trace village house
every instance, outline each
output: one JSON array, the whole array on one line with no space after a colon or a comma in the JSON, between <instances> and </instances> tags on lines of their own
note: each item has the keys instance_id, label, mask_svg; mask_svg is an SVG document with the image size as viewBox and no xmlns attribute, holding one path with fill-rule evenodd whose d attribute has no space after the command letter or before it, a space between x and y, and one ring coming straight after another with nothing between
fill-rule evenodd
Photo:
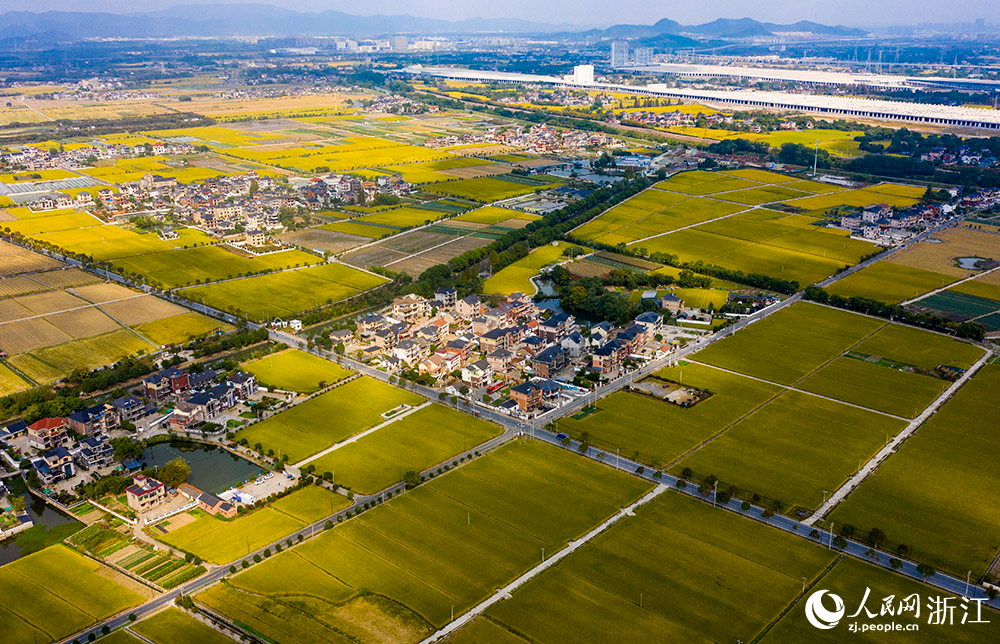
<instances>
[{"instance_id":1,"label":"village house","mask_svg":"<svg viewBox=\"0 0 1000 644\"><path fill-rule=\"evenodd\" d=\"M183 399L175 405L169 420L171 429L183 431L196 427L205 421L204 408L201 406Z\"/></svg>"},{"instance_id":2,"label":"village house","mask_svg":"<svg viewBox=\"0 0 1000 644\"><path fill-rule=\"evenodd\" d=\"M456 313L460 318L469 319L479 316L482 312L482 304L479 298L473 294L457 301L455 305L456 309Z\"/></svg>"},{"instance_id":3,"label":"village house","mask_svg":"<svg viewBox=\"0 0 1000 644\"><path fill-rule=\"evenodd\" d=\"M522 382L510 388L511 398L515 401L519 410L523 412L528 412L542 406L542 388L531 382Z\"/></svg>"},{"instance_id":4,"label":"village house","mask_svg":"<svg viewBox=\"0 0 1000 644\"><path fill-rule=\"evenodd\" d=\"M635 318L635 324L643 328L647 337L652 337L661 332L663 328L663 316L653 311L648 311L641 314Z\"/></svg>"},{"instance_id":5,"label":"village house","mask_svg":"<svg viewBox=\"0 0 1000 644\"><path fill-rule=\"evenodd\" d=\"M411 340L405 340L398 343L392 350L392 355L398 358L408 365L411 365L420 359L422 352L421 347L415 342Z\"/></svg>"},{"instance_id":6,"label":"village house","mask_svg":"<svg viewBox=\"0 0 1000 644\"><path fill-rule=\"evenodd\" d=\"M106 434L120 425L120 417L117 409L113 404L103 403L75 412L69 416L68 420L71 428L78 433L89 435Z\"/></svg>"},{"instance_id":7,"label":"village house","mask_svg":"<svg viewBox=\"0 0 1000 644\"><path fill-rule=\"evenodd\" d=\"M375 314L368 314L358 319L356 323L356 328L360 337L367 337L376 332L388 326L388 323L385 317Z\"/></svg>"},{"instance_id":8,"label":"village house","mask_svg":"<svg viewBox=\"0 0 1000 644\"><path fill-rule=\"evenodd\" d=\"M64 447L59 446L49 450L39 458L31 461L42 483L48 485L71 478L77 473L71 453Z\"/></svg>"},{"instance_id":9,"label":"village house","mask_svg":"<svg viewBox=\"0 0 1000 644\"><path fill-rule=\"evenodd\" d=\"M493 369L488 361L484 359L471 363L462 369L462 381L471 388L476 389L488 386L493 377Z\"/></svg>"},{"instance_id":10,"label":"village house","mask_svg":"<svg viewBox=\"0 0 1000 644\"><path fill-rule=\"evenodd\" d=\"M133 484L125 489L128 507L138 513L146 512L166 499L166 486L158 480L140 474L133 476Z\"/></svg>"},{"instance_id":11,"label":"village house","mask_svg":"<svg viewBox=\"0 0 1000 644\"><path fill-rule=\"evenodd\" d=\"M547 348L539 353L531 359L531 366L534 374L547 378L551 378L556 376L558 372L567 366L569 362L569 352L560 345L554 345Z\"/></svg>"},{"instance_id":12,"label":"village house","mask_svg":"<svg viewBox=\"0 0 1000 644\"><path fill-rule=\"evenodd\" d=\"M172 394L181 394L189 389L189 372L175 368L169 368L155 374L150 375L143 379L144 390L146 397L158 402Z\"/></svg>"},{"instance_id":13,"label":"village house","mask_svg":"<svg viewBox=\"0 0 1000 644\"><path fill-rule=\"evenodd\" d=\"M417 295L411 293L394 299L392 306L392 315L395 319L411 322L416 319L427 316L430 312L430 306L427 300Z\"/></svg>"},{"instance_id":14,"label":"village house","mask_svg":"<svg viewBox=\"0 0 1000 644\"><path fill-rule=\"evenodd\" d=\"M540 321L537 333L550 342L557 342L570 333L575 330L575 320L573 316L565 313L552 314L547 320Z\"/></svg>"},{"instance_id":15,"label":"village house","mask_svg":"<svg viewBox=\"0 0 1000 644\"><path fill-rule=\"evenodd\" d=\"M683 306L683 300L672 292L668 292L661 298L661 307L673 314L680 312Z\"/></svg>"},{"instance_id":16,"label":"village house","mask_svg":"<svg viewBox=\"0 0 1000 644\"><path fill-rule=\"evenodd\" d=\"M94 436L81 440L79 447L71 451L77 464L84 469L94 469L112 464L114 460L114 450L106 436L98 437Z\"/></svg>"},{"instance_id":17,"label":"village house","mask_svg":"<svg viewBox=\"0 0 1000 644\"><path fill-rule=\"evenodd\" d=\"M67 445L72 441L68 431L68 420L62 417L40 419L27 427L27 433L29 446L41 450L47 450Z\"/></svg>"},{"instance_id":18,"label":"village house","mask_svg":"<svg viewBox=\"0 0 1000 644\"><path fill-rule=\"evenodd\" d=\"M510 351L505 349L497 349L497 350L487 355L486 360L495 372L504 373L510 366L514 358L514 354Z\"/></svg>"},{"instance_id":19,"label":"village house","mask_svg":"<svg viewBox=\"0 0 1000 644\"><path fill-rule=\"evenodd\" d=\"M434 305L440 308L450 308L456 306L457 296L457 290L451 287L441 287L435 292L434 299Z\"/></svg>"},{"instance_id":20,"label":"village house","mask_svg":"<svg viewBox=\"0 0 1000 644\"><path fill-rule=\"evenodd\" d=\"M581 356L586 345L586 341L579 331L574 331L561 340L560 345L561 346L568 351L570 358L577 358Z\"/></svg>"},{"instance_id":21,"label":"village house","mask_svg":"<svg viewBox=\"0 0 1000 644\"><path fill-rule=\"evenodd\" d=\"M619 367L629 353L629 348L628 343L616 338L609 341L592 352L591 368L604 377L608 377L618 372Z\"/></svg>"},{"instance_id":22,"label":"village house","mask_svg":"<svg viewBox=\"0 0 1000 644\"><path fill-rule=\"evenodd\" d=\"M236 507L231 503L222 499L215 495L207 492L202 492L197 498L199 508L213 515L220 515L229 518L235 517L237 513Z\"/></svg>"}]
</instances>

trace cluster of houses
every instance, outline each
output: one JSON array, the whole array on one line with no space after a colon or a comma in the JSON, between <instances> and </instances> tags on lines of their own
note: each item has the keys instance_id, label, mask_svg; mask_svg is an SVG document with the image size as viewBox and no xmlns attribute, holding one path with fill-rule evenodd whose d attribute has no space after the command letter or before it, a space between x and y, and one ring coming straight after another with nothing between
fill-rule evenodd
<instances>
[{"instance_id":1,"label":"cluster of houses","mask_svg":"<svg viewBox=\"0 0 1000 644\"><path fill-rule=\"evenodd\" d=\"M0 161L7 165L23 167L28 170L38 170L56 168L80 168L90 166L94 160L112 160L148 156L179 155L192 154L196 151L192 145L180 143L161 143L129 145L95 141L93 144L79 147L66 148L54 154L48 147L25 145L1 156Z\"/></svg>"},{"instance_id":2,"label":"cluster of houses","mask_svg":"<svg viewBox=\"0 0 1000 644\"><path fill-rule=\"evenodd\" d=\"M958 204L962 207L973 210L986 210L1000 205L1000 189L983 189L963 195Z\"/></svg>"},{"instance_id":3,"label":"cluster of houses","mask_svg":"<svg viewBox=\"0 0 1000 644\"><path fill-rule=\"evenodd\" d=\"M364 180L351 175L331 173L323 177L313 177L298 189L300 199L304 206L313 211L329 208L339 204L364 204L370 202L380 194L403 196L411 193L414 187L398 174L377 176L372 180Z\"/></svg>"},{"instance_id":4,"label":"cluster of houses","mask_svg":"<svg viewBox=\"0 0 1000 644\"><path fill-rule=\"evenodd\" d=\"M898 211L886 204L874 204L859 210L840 215L840 227L849 230L854 234L883 245L891 246L906 240L919 232L936 226L953 213L954 209L951 205L940 206L932 204L920 205L904 210Z\"/></svg>"},{"instance_id":5,"label":"cluster of houses","mask_svg":"<svg viewBox=\"0 0 1000 644\"><path fill-rule=\"evenodd\" d=\"M223 412L258 391L256 379L252 374L240 373L225 377L210 369L195 373L175 368L169 368L145 378L142 383L145 400L132 396L126 396L107 402L96 404L64 417L47 417L28 424L23 421L16 421L0 429L0 442L6 443L14 439L24 439L22 444L40 454L29 461L42 483L47 486L74 477L79 469L94 470L113 464L115 452L110 444L111 433L117 430L132 430L139 421L157 413L158 407L169 401L172 405L172 412L159 418L159 422L168 422L172 429L184 431L197 427L216 418ZM127 469L138 469L139 462L124 463Z\"/></svg>"},{"instance_id":6,"label":"cluster of houses","mask_svg":"<svg viewBox=\"0 0 1000 644\"><path fill-rule=\"evenodd\" d=\"M109 432L120 427L125 418L135 418L136 410L146 410L146 405L135 397L123 397L111 402L75 413L68 417L53 417L40 419L30 424L19 421L9 424L4 430L4 442L24 436L28 447L40 451L40 455L29 460L42 484L48 486L75 476L78 468L92 470L112 464L114 460L114 451L109 442ZM76 439L78 435L84 436L77 443Z\"/></svg>"},{"instance_id":7,"label":"cluster of houses","mask_svg":"<svg viewBox=\"0 0 1000 644\"><path fill-rule=\"evenodd\" d=\"M637 122L650 127L659 128L702 126L709 127L734 124L733 116L717 112L713 113L693 112L680 110L676 111L644 110L639 109L621 113L614 121L621 119ZM747 125L752 130L753 125Z\"/></svg>"},{"instance_id":8,"label":"cluster of houses","mask_svg":"<svg viewBox=\"0 0 1000 644\"><path fill-rule=\"evenodd\" d=\"M459 375L463 384L481 396L510 387L511 398L501 404L501 409L527 415L544 406L546 401L562 394L568 385L558 383L563 373L574 375L577 369L589 370L606 379L618 376L627 361L661 358L673 349L662 337L664 313L646 312L621 329L605 321L582 331L572 315L547 311L536 306L528 295L513 293L491 308L474 294L460 299L453 288L441 288L431 300L412 294L396 298L390 307L357 319L355 332L346 329L330 332L332 342L341 343L354 355L389 372L413 371L436 378ZM541 387L538 397L532 387Z\"/></svg>"},{"instance_id":9,"label":"cluster of houses","mask_svg":"<svg viewBox=\"0 0 1000 644\"><path fill-rule=\"evenodd\" d=\"M460 135L452 134L425 140L424 145L430 148L482 144L498 144L539 154L554 153L567 150L578 150L592 148L622 148L627 146L624 142L610 135L600 132L590 132L552 128L540 123L527 129L519 125L509 126L491 126L480 132L471 132Z\"/></svg>"},{"instance_id":10,"label":"cluster of houses","mask_svg":"<svg viewBox=\"0 0 1000 644\"><path fill-rule=\"evenodd\" d=\"M920 160L945 165L957 165L990 168L998 167L998 160L991 151L985 148L977 151L967 145L962 145L956 151L952 152L943 147L937 147L920 155Z\"/></svg>"},{"instance_id":11,"label":"cluster of houses","mask_svg":"<svg viewBox=\"0 0 1000 644\"><path fill-rule=\"evenodd\" d=\"M144 378L142 384L145 396L158 404L169 400L174 401L173 409L168 419L171 429L178 431L189 431L218 418L223 412L248 399L258 390L258 382L253 374L240 372L222 379L214 369L192 372L176 368L168 368Z\"/></svg>"}]
</instances>

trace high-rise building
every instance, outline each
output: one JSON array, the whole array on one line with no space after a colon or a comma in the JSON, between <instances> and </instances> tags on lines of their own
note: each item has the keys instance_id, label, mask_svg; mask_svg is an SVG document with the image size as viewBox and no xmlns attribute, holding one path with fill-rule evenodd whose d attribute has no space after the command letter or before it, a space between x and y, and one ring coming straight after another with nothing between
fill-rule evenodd
<instances>
[{"instance_id":1,"label":"high-rise building","mask_svg":"<svg viewBox=\"0 0 1000 644\"><path fill-rule=\"evenodd\" d=\"M406 36L397 35L390 38L390 45L393 51L406 51L408 48L408 40Z\"/></svg>"},{"instance_id":2,"label":"high-rise building","mask_svg":"<svg viewBox=\"0 0 1000 644\"><path fill-rule=\"evenodd\" d=\"M653 49L646 47L639 47L634 50L634 64L638 66L651 65L653 61Z\"/></svg>"},{"instance_id":3,"label":"high-rise building","mask_svg":"<svg viewBox=\"0 0 1000 644\"><path fill-rule=\"evenodd\" d=\"M626 41L613 41L611 44L611 52L610 63L612 68L618 68L626 66L629 61L629 43Z\"/></svg>"},{"instance_id":4,"label":"high-rise building","mask_svg":"<svg viewBox=\"0 0 1000 644\"><path fill-rule=\"evenodd\" d=\"M579 65L574 67L573 72L573 82L580 84L593 84L594 80L594 65Z\"/></svg>"}]
</instances>

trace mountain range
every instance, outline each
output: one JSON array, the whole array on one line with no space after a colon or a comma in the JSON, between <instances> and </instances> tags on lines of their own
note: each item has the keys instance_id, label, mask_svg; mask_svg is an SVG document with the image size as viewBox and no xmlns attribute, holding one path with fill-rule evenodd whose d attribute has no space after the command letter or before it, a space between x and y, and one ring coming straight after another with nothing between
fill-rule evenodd
<instances>
[{"instance_id":1,"label":"mountain range","mask_svg":"<svg viewBox=\"0 0 1000 644\"><path fill-rule=\"evenodd\" d=\"M427 34L520 33L557 34L570 38L593 40L612 38L650 38L682 45L700 38L722 39L769 35L778 32L798 31L828 36L864 35L864 31L842 27L832 27L804 21L790 25L763 23L747 18L735 20L722 19L700 25L686 26L666 18L651 25L617 25L604 29L581 30L570 26L541 23L518 19L471 19L452 21L407 15L361 16L331 10L314 13L304 13L264 4L193 4L173 7L155 12L127 14L53 11L40 13L16 11L0 14L0 38L7 39L42 35L63 40L79 40L89 38L136 38L238 36L311 36L320 35L375 36L390 34Z\"/></svg>"}]
</instances>

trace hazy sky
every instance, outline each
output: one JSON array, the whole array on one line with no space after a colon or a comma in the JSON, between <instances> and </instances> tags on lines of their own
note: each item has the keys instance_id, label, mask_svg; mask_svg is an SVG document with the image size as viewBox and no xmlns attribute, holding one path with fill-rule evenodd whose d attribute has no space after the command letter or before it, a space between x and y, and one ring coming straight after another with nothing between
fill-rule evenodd
<instances>
[{"instance_id":1,"label":"hazy sky","mask_svg":"<svg viewBox=\"0 0 1000 644\"><path fill-rule=\"evenodd\" d=\"M685 24L696 24L719 18L751 17L759 20L786 23L805 19L830 24L863 25L908 24L923 22L962 22L981 17L992 23L1000 23L1000 0L758 0L751 2L736 0L382 0L372 3L360 3L355 0L264 0L261 4L270 4L303 11L339 10L362 15L407 13L413 15L450 19L474 17L515 17L548 22L607 26L623 22L648 24L666 16ZM174 5L193 4L192 0L1 0L0 10L25 10L37 12L51 10L128 12L157 10ZM203 3L230 3L238 0L203 0Z\"/></svg>"}]
</instances>

